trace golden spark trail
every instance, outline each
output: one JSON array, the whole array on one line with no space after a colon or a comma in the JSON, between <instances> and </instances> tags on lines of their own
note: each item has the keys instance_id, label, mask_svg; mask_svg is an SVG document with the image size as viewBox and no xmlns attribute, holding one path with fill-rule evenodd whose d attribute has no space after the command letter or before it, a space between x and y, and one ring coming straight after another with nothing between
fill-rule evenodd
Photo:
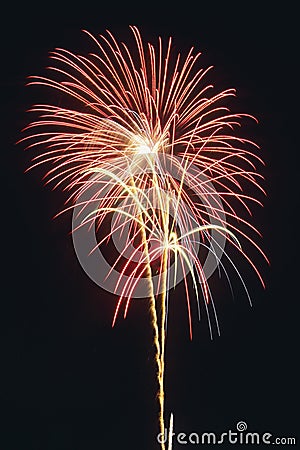
<instances>
[{"instance_id":1,"label":"golden spark trail","mask_svg":"<svg viewBox=\"0 0 300 450\"><path fill-rule=\"evenodd\" d=\"M171 413L170 418L169 428L168 439L168 450L172 450L173 431L173 424L174 420L173 417L173 413Z\"/></svg>"},{"instance_id":2,"label":"golden spark trail","mask_svg":"<svg viewBox=\"0 0 300 450\"><path fill-rule=\"evenodd\" d=\"M146 265L146 273L149 284L149 292L151 323L154 333L154 345L156 350L155 359L157 366L157 378L159 389L158 395L159 409L159 420L160 432L163 433L165 428L164 421L164 372L163 368L164 348L164 341L161 336L161 343L160 340L158 322L158 316L156 306L156 302L153 285L152 274L146 230L145 226L140 225L140 231L142 239L142 247L145 253ZM139 214L138 219L140 223L144 224L144 220L143 213L139 207ZM130 181L136 195L136 185L133 175ZM165 450L165 445L162 441L161 446L162 450Z\"/></svg>"},{"instance_id":3,"label":"golden spark trail","mask_svg":"<svg viewBox=\"0 0 300 450\"><path fill-rule=\"evenodd\" d=\"M157 376L159 387L158 399L159 403L159 416L160 432L164 434L164 395L163 362L164 342L161 337L161 344L159 338L159 331L157 315L155 295L153 289L152 273L151 268L149 254L148 243L146 235L145 228L142 226L140 230L142 235L142 242L145 253L147 265L146 272L147 270L147 277L149 281L150 291L150 312L152 320L152 324L154 332L154 344L156 349L155 360L157 364L158 371ZM162 441L161 446L162 450L166 447Z\"/></svg>"},{"instance_id":4,"label":"golden spark trail","mask_svg":"<svg viewBox=\"0 0 300 450\"><path fill-rule=\"evenodd\" d=\"M167 279L168 257L168 249L164 249L162 260L162 280L163 290L161 295L161 299L160 303L161 307L161 324L160 333L161 343L160 366L160 389L159 393L160 405L160 424L161 432L164 433L164 404L165 400L164 387L165 358L165 334L166 312L166 308L167 286Z\"/></svg>"},{"instance_id":5,"label":"golden spark trail","mask_svg":"<svg viewBox=\"0 0 300 450\"><path fill-rule=\"evenodd\" d=\"M164 387L165 357L165 335L166 313L167 286L167 275L169 252L168 246L169 244L169 233L170 235L169 226L169 199L167 196L167 210L164 214L164 233L165 239L162 260L162 266L161 270L162 280L162 292L160 301L161 309L161 324L160 331L161 345L160 366L161 370L160 377L161 377L160 384L160 390L159 395L161 408L160 413L161 432L164 433L164 404L165 400Z\"/></svg>"},{"instance_id":6,"label":"golden spark trail","mask_svg":"<svg viewBox=\"0 0 300 450\"><path fill-rule=\"evenodd\" d=\"M153 289L152 274L149 255L148 243L145 230L143 227L141 227L142 241L147 263L147 277L149 281L150 291L150 311L152 319L152 324L154 332L154 342L156 350L155 358L157 365L158 370L157 375L158 382L159 386L159 390L158 397L160 410L159 415L160 433L164 433L164 372L163 366L164 358L164 341L162 337L163 333L161 335L161 343L159 340L159 330L158 323L156 306L156 302ZM163 442L161 443L162 450L166 449Z\"/></svg>"}]
</instances>

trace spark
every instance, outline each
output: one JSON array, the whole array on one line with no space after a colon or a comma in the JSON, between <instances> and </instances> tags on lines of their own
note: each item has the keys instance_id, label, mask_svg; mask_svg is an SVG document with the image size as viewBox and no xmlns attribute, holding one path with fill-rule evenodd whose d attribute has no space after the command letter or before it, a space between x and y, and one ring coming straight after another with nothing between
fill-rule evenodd
<instances>
[{"instance_id":1,"label":"spark","mask_svg":"<svg viewBox=\"0 0 300 450\"><path fill-rule=\"evenodd\" d=\"M170 416L169 430L168 441L168 450L172 450L173 433L173 413L171 413Z\"/></svg>"}]
</instances>

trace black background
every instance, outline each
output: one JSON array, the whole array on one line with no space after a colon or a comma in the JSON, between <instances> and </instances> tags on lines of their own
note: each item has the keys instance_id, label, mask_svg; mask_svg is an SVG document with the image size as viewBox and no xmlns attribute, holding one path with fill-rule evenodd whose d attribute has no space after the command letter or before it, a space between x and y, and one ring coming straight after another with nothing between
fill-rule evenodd
<instances>
[{"instance_id":1,"label":"black background","mask_svg":"<svg viewBox=\"0 0 300 450\"><path fill-rule=\"evenodd\" d=\"M3 276L1 302L1 377L1 403L5 417L1 422L0 449L39 450L156 449L157 415L154 352L146 302L135 302L126 321L119 320L115 329L110 328L116 300L94 285L83 272L74 254L70 234L70 215L51 220L66 199L65 194L42 185L43 170L23 174L32 156L15 144L29 119L26 109L39 99L40 92L25 86L26 76L41 73L48 62L48 52L57 46L88 53L90 42L80 31L83 27L97 34L109 29L120 38L129 37L128 24L137 25L146 39L173 36L176 48L186 50L193 46L203 53L203 65L214 64L214 80L220 88L236 87L238 96L234 108L253 114L259 119L259 125L250 129L251 136L261 147L266 166L262 169L268 194L264 209L256 212L253 219L264 235L262 246L272 262L269 269L258 257L258 264L266 281L266 290L262 289L246 265L241 267L255 306L251 309L239 285L234 285L235 297L232 301L221 284L214 287L222 335L210 341L205 322L194 325L195 334L193 342L189 342L185 303L180 286L174 295L170 315L167 348L166 413L175 412L175 432L227 431L243 419L251 431L271 432L274 436L297 436L296 419L299 414L296 393L298 360L297 345L298 316L296 309L298 298L296 286L298 259L296 247L298 228L296 192L298 188L297 113L298 75L297 66L295 11L287 6L223 3L204 6L200 3L160 4L148 3L133 5L126 3L81 2L68 5L48 3L19 5L12 3L2 15L1 57L3 82L1 91L3 136L2 145L2 246Z\"/></svg>"}]
</instances>

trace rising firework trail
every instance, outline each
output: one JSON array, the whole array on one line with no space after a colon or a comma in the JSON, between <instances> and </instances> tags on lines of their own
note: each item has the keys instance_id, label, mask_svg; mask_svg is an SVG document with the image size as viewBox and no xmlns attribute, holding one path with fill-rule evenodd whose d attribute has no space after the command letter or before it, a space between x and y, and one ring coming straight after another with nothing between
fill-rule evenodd
<instances>
[{"instance_id":1,"label":"rising firework trail","mask_svg":"<svg viewBox=\"0 0 300 450\"><path fill-rule=\"evenodd\" d=\"M263 163L255 143L239 136L237 130L245 119L256 119L246 114L232 114L225 104L235 93L234 88L215 93L213 86L205 82L212 67L204 69L199 65L200 54L191 49L184 57L173 50L171 37L165 44L160 37L157 44L144 43L137 28L132 26L133 42L129 45L118 42L110 32L97 38L85 31L94 47L94 52L87 55L77 55L65 49L55 49L50 55L53 64L48 68L52 75L48 77L29 77L29 85L42 85L59 93L58 104L39 104L30 108L38 117L26 127L26 136L21 140L27 142L27 148L38 148L39 152L34 158L31 168L47 163L49 169L46 175L47 182L69 191L69 205L62 212L73 209L73 237L75 249L81 265L90 277L102 287L118 296L113 322L113 327L122 310L125 318L133 298L148 298L156 354L160 432L164 433L164 399L165 347L170 290L183 280L185 288L190 338L192 338L192 302L196 303L199 319L204 306L211 335L213 319L219 331L213 299L208 281L216 267L229 278L221 257L234 268L250 300L246 286L233 260L225 250L226 241L249 263L263 285L259 270L241 244L247 241L266 259L264 254L252 236L259 233L244 215L251 214L251 203L260 203L257 197L248 195L244 188L251 185L258 191L263 191L257 165ZM114 261L108 264L101 252L107 246L113 246L119 250ZM187 279L188 273L192 283L194 296L190 292ZM172 414L169 427L174 427ZM201 255L206 250L205 262Z\"/></svg>"}]
</instances>

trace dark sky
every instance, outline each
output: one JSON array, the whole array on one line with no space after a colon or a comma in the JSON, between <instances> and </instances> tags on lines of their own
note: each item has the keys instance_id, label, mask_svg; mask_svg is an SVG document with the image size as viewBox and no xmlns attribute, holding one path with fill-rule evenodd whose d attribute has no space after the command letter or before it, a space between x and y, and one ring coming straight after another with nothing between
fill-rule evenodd
<instances>
[{"instance_id":1,"label":"dark sky","mask_svg":"<svg viewBox=\"0 0 300 450\"><path fill-rule=\"evenodd\" d=\"M134 304L126 321L120 320L112 331L111 324L116 299L102 291L84 274L75 257L70 236L70 216L51 220L66 199L65 194L43 186L41 170L24 174L31 156L14 143L20 138L20 129L29 121L25 111L37 99L33 90L25 87L26 76L40 73L47 64L47 52L60 45L74 51L90 51L80 29L85 28L95 33L109 29L119 37L128 36L128 24L137 25L146 39L172 35L177 48L187 49L192 45L204 52L203 63L215 65L214 75L221 88L236 87L238 96L236 106L259 118L259 125L251 130L252 137L261 147L266 166L263 170L268 197L265 208L254 215L254 222L263 232L263 247L272 262L270 268L260 262L267 289L262 289L250 270L245 265L244 272L254 305L251 309L237 282L233 301L219 284L215 286L222 336L209 340L205 323L195 324L195 340L189 342L185 304L179 287L172 306L167 346L166 411L175 413L175 431L194 432L212 431L221 432L233 429L239 420L244 420L251 431L269 432L275 436L297 436L296 422L297 340L298 317L297 312L297 222L298 156L296 134L296 99L298 92L295 12L286 5L262 9L252 2L238 5L223 3L202 7L200 3L183 2L179 5L146 3L137 7L125 2L121 5L111 2L60 4L47 3L18 5L12 2L2 17L1 59L3 80L1 89L3 136L2 144L3 168L2 222L4 226L2 240L4 272L1 301L1 405L5 414L4 431L0 435L0 448L4 450L35 450L156 449L155 435L157 431L153 350L147 305L141 300Z\"/></svg>"}]
</instances>

